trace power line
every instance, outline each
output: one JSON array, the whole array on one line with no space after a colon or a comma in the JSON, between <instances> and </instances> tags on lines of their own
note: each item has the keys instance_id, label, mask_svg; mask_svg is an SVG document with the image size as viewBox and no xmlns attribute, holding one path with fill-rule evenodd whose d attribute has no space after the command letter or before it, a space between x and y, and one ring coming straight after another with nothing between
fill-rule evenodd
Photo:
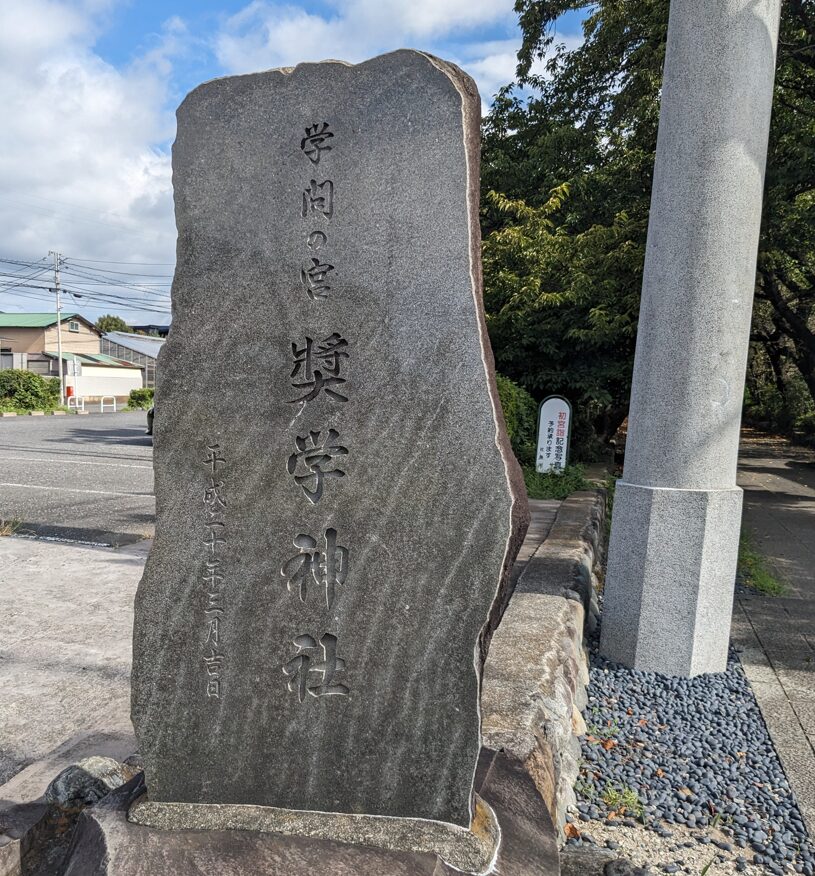
<instances>
[{"instance_id":1,"label":"power line","mask_svg":"<svg viewBox=\"0 0 815 876\"><path fill-rule=\"evenodd\" d=\"M49 271L49 268L45 267L34 271L30 274L18 278L17 275L0 273L0 276L7 276L14 279L0 282L0 291L7 291L23 284L13 281L18 279L25 280L31 280Z\"/></svg>"},{"instance_id":2,"label":"power line","mask_svg":"<svg viewBox=\"0 0 815 876\"><path fill-rule=\"evenodd\" d=\"M116 286L122 288L128 288L137 291L155 292L155 290L145 287L149 284L127 283L120 280L111 280L106 284L110 286ZM75 269L66 269L66 273L71 274L82 279L94 281L104 280L105 278L98 275L90 274L86 272L79 271Z\"/></svg>"},{"instance_id":3,"label":"power line","mask_svg":"<svg viewBox=\"0 0 815 876\"><path fill-rule=\"evenodd\" d=\"M117 271L110 269L105 270L101 269L90 268L80 260L71 258L66 260L66 264L71 265L78 265L92 271L102 274L113 274L125 276L153 277L155 278L172 279L172 274L157 274L134 272Z\"/></svg>"},{"instance_id":4,"label":"power line","mask_svg":"<svg viewBox=\"0 0 815 876\"><path fill-rule=\"evenodd\" d=\"M158 275L102 269L81 265L75 266L74 260L55 255L55 285L77 302L81 300L83 304L101 310L103 305L124 309L170 315L169 275L166 283L138 282L140 277L162 277ZM37 261L0 257L0 277L8 278L0 281L0 295L51 301L51 295L55 290L46 279L37 279L50 270L43 258ZM131 291L136 292L138 297L126 294ZM11 292L24 288L26 292ZM58 280L59 275L63 276L63 281Z\"/></svg>"},{"instance_id":5,"label":"power line","mask_svg":"<svg viewBox=\"0 0 815 876\"><path fill-rule=\"evenodd\" d=\"M108 309L112 305L116 307L135 311L169 315L172 310L151 306L151 302L141 303L137 301L120 299L116 300L111 300L107 298L97 298L80 294L77 296L83 299L82 303L75 302L78 306L87 307L91 309L102 310ZM32 291L20 292L0 292L3 296L7 294L11 298L29 299L52 302L54 297L46 291L38 288L36 292ZM63 287L63 291L75 299L75 293L71 290Z\"/></svg>"},{"instance_id":6,"label":"power line","mask_svg":"<svg viewBox=\"0 0 815 876\"><path fill-rule=\"evenodd\" d=\"M96 263L103 264L126 265L153 266L169 266L174 267L175 263L162 263L127 261L111 261L88 259L73 258L69 260L75 263Z\"/></svg>"}]
</instances>

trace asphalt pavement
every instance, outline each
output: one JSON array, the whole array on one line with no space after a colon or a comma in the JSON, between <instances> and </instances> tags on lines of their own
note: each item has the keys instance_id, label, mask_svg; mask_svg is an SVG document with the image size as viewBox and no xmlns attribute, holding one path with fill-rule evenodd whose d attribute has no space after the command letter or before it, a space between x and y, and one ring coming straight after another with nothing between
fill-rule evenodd
<instances>
[{"instance_id":1,"label":"asphalt pavement","mask_svg":"<svg viewBox=\"0 0 815 876\"><path fill-rule=\"evenodd\" d=\"M146 412L55 416L0 419L0 519L19 521L17 535L27 534L94 544L121 545L153 536L155 508L153 492L152 439L146 435Z\"/></svg>"}]
</instances>

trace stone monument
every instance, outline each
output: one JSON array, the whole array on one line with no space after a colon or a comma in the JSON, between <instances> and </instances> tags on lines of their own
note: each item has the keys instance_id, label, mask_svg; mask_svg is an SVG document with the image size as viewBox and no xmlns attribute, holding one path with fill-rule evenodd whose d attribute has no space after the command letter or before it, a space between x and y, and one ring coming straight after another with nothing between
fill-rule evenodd
<instances>
[{"instance_id":1,"label":"stone monument","mask_svg":"<svg viewBox=\"0 0 815 876\"><path fill-rule=\"evenodd\" d=\"M161 808L215 828L246 806L433 820L469 828L473 815L473 781L479 750L479 686L488 640L509 597L507 575L527 525L524 485L505 433L482 308L478 213L480 104L475 85L460 69L420 52L400 51L357 65L328 62L210 81L190 93L179 110L173 167L178 243L171 334L161 353L155 420L156 538L136 597L132 714L143 761L152 823L162 825Z\"/></svg>"},{"instance_id":2,"label":"stone monument","mask_svg":"<svg viewBox=\"0 0 815 876\"><path fill-rule=\"evenodd\" d=\"M741 517L741 492L735 481L744 383L749 335L781 0L684 0L671 3L663 89L624 472L616 490L606 583L601 649L606 656L635 668L685 676L725 670Z\"/></svg>"}]
</instances>

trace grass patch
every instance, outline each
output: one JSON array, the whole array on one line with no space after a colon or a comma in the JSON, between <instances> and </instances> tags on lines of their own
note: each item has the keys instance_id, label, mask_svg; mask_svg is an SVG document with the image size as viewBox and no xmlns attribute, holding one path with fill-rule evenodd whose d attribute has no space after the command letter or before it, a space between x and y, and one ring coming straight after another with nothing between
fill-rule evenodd
<instances>
[{"instance_id":1,"label":"grass patch","mask_svg":"<svg viewBox=\"0 0 815 876\"><path fill-rule=\"evenodd\" d=\"M610 811L614 811L639 818L643 815L643 806L636 791L632 788L626 786L619 788L610 785L606 785L602 795L602 800Z\"/></svg>"},{"instance_id":2,"label":"grass patch","mask_svg":"<svg viewBox=\"0 0 815 876\"><path fill-rule=\"evenodd\" d=\"M586 479L583 466L579 465L567 465L562 472L552 472L540 473L530 466L524 466L523 471L527 491L529 499L554 499L561 500L566 498L572 493L577 491L594 489L595 485Z\"/></svg>"},{"instance_id":3,"label":"grass patch","mask_svg":"<svg viewBox=\"0 0 815 876\"><path fill-rule=\"evenodd\" d=\"M17 530L21 524L21 520L17 518L8 519L0 518L0 537L12 536Z\"/></svg>"},{"instance_id":4,"label":"grass patch","mask_svg":"<svg viewBox=\"0 0 815 876\"><path fill-rule=\"evenodd\" d=\"M738 557L737 578L738 583L770 596L780 596L785 592L786 586L773 572L769 567L766 559L756 548L751 534L743 529L740 537Z\"/></svg>"},{"instance_id":5,"label":"grass patch","mask_svg":"<svg viewBox=\"0 0 815 876\"><path fill-rule=\"evenodd\" d=\"M593 784L588 781L584 778L581 777L576 780L574 787L575 794L580 798L590 803L594 803L596 799L596 790Z\"/></svg>"}]
</instances>

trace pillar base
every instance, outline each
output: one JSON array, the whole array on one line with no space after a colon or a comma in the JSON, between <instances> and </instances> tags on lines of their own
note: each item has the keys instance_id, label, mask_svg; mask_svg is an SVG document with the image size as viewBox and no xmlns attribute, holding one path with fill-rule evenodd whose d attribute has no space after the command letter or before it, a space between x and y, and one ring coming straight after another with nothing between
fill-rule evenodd
<instances>
[{"instance_id":1,"label":"pillar base","mask_svg":"<svg viewBox=\"0 0 815 876\"><path fill-rule=\"evenodd\" d=\"M602 621L601 652L605 657L634 669L686 677L708 672L722 672L726 667L741 520L742 490L736 487L716 490L688 490L639 486L619 481L616 486Z\"/></svg>"}]
</instances>

